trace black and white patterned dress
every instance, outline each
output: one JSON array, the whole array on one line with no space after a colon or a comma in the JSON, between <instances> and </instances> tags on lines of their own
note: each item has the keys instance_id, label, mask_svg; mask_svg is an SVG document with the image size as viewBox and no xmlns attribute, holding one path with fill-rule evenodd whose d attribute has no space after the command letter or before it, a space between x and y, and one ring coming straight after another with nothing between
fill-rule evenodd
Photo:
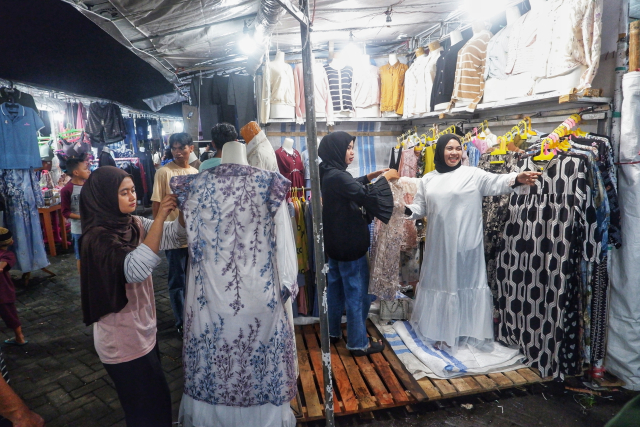
<instances>
[{"instance_id":1,"label":"black and white patterned dress","mask_svg":"<svg viewBox=\"0 0 640 427\"><path fill-rule=\"evenodd\" d=\"M496 276L496 265L497 257L502 248L504 226L508 218L510 194L505 195L491 196L484 197L482 204L484 237L485 259L488 283L494 299L494 305L496 305L498 294ZM483 154L480 158L478 168L482 169L488 172L499 174L509 173L515 171L518 158L517 154L509 151L507 154L499 155ZM504 163L490 163L500 161Z\"/></svg>"},{"instance_id":2,"label":"black and white patterned dress","mask_svg":"<svg viewBox=\"0 0 640 427\"><path fill-rule=\"evenodd\" d=\"M528 366L537 368L543 377L577 374L581 368L579 310L580 298L579 269L581 258L594 262L600 254L600 239L598 235L596 213L587 177L589 166L583 157L561 154L545 164L542 177L528 195L512 195L509 204L509 215L504 232L504 247L498 256L497 274L500 320L498 340L508 345L519 345ZM529 157L518 162L517 171L540 171L539 167Z\"/></svg>"}]
</instances>

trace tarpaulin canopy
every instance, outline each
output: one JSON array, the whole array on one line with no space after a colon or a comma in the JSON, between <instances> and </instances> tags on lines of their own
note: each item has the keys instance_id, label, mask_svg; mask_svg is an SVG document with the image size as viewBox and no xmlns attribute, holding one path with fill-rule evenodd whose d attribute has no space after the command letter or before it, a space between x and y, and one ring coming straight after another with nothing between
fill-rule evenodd
<instances>
[{"instance_id":1,"label":"tarpaulin canopy","mask_svg":"<svg viewBox=\"0 0 640 427\"><path fill-rule=\"evenodd\" d=\"M240 51L239 44L245 25L251 26L261 4L261 0L148 0L143 2L134 0L64 0L73 5L82 13L115 38L157 69L172 83L181 84L179 77L191 71L231 64L243 65L248 57ZM352 34L352 41L366 47L367 53L375 55L397 49L412 38L441 23L457 17L456 13L465 1L419 0L382 1L378 0L354 0L348 1L318 0L311 3L312 42L316 51L326 50L329 42L348 43ZM271 48L291 52L300 52L300 23L289 14L283 12L271 38Z\"/></svg>"}]
</instances>

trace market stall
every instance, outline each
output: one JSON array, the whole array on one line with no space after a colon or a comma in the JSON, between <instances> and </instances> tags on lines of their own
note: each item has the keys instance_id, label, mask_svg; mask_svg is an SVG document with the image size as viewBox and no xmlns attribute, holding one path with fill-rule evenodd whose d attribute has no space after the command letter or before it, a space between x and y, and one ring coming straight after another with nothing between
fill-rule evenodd
<instances>
[{"instance_id":1,"label":"market stall","mask_svg":"<svg viewBox=\"0 0 640 427\"><path fill-rule=\"evenodd\" d=\"M8 115L15 109L20 119L13 121L5 136L2 154L2 183L0 197L3 201L1 221L16 235L14 247L18 260L16 268L24 273L25 284L30 272L49 266L45 247L49 247L49 256L57 256L56 244L62 244L63 249L67 249L67 224L61 213L60 189L72 178L65 172L67 160L82 159L97 168L100 156L105 155L140 179L140 206L146 205L151 194L155 167L151 157L163 149L165 136L182 128L182 119L162 114L145 112L107 100L71 93L67 93L27 83L1 80L2 101ZM21 124L27 131L16 129Z\"/></svg>"},{"instance_id":2,"label":"market stall","mask_svg":"<svg viewBox=\"0 0 640 427\"><path fill-rule=\"evenodd\" d=\"M620 343L607 345L607 335L615 321L622 324L614 334L620 342L635 335L636 320L626 322L625 299L632 294L635 267L627 250L634 250L622 215L630 214L621 192L618 200L617 161L634 162L635 157L622 153L619 122L625 46L619 35L627 32L628 6L625 2L562 0L554 1L452 2L406 1L391 5L381 2L350 2L349 7L326 1L293 3L283 0L208 4L205 11L191 6L155 8L153 3L139 7L113 0L114 11L88 1L79 10L162 72L190 102L183 105L185 129L198 140L209 140L208 130L217 123L227 122L239 129L255 119L262 127L277 156L279 171L294 184L288 198L296 215L299 291L293 305L300 324L319 318L318 326L295 327L299 371L298 394L291 406L303 421L325 417L331 426L334 414L356 413L584 374L600 382L608 366L632 388L637 388L635 360ZM342 342L329 344L326 289L317 147L320 136L343 130L356 137L357 160L346 169L355 177L389 167L398 169L403 179L393 202L404 209L416 195L417 182L435 169L433 158L438 137L450 134L462 137L463 165L499 173L539 170L546 176L530 195L492 196L483 199L484 255L490 316L479 320L495 323L496 350L483 355L450 352L416 333L411 298L419 294L427 272L421 263L429 246L429 218L418 224L397 214L396 228L375 222L372 227L371 278L381 302L368 328L370 335L384 338L388 348L381 354L353 358ZM391 245L385 239L403 242L399 257L380 250ZM190 18L202 12L204 25L192 25ZM614 260L624 263L621 275Z\"/></svg>"}]
</instances>

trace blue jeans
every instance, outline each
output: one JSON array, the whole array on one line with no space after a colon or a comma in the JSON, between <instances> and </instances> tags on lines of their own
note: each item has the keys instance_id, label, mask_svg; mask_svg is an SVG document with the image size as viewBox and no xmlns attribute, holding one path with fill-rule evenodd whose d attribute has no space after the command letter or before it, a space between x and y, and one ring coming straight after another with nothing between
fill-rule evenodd
<instances>
[{"instance_id":1,"label":"blue jeans","mask_svg":"<svg viewBox=\"0 0 640 427\"><path fill-rule=\"evenodd\" d=\"M74 245L74 249L76 260L80 260L80 239L82 235L83 234L76 234L73 233L71 234Z\"/></svg>"},{"instance_id":2,"label":"blue jeans","mask_svg":"<svg viewBox=\"0 0 640 427\"><path fill-rule=\"evenodd\" d=\"M348 337L347 346L348 350L362 350L367 348L369 344L366 327L366 321L371 303L377 297L368 294L369 278L369 270L367 258L364 256L358 260L345 262L329 259L329 271L327 277L327 293L329 332L331 337L341 337L341 317L346 305L347 321L347 333Z\"/></svg>"},{"instance_id":3,"label":"blue jeans","mask_svg":"<svg viewBox=\"0 0 640 427\"><path fill-rule=\"evenodd\" d=\"M169 266L168 277L168 285L170 302L176 321L176 327L182 327L183 323L183 317L184 295L186 279L186 275L188 252L188 248L180 248L165 251Z\"/></svg>"}]
</instances>

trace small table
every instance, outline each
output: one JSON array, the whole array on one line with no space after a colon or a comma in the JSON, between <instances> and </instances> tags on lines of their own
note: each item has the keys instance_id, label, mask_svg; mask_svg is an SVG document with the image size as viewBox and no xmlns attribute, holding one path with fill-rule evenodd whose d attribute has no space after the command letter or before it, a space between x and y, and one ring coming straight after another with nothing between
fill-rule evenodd
<instances>
[{"instance_id":1,"label":"small table","mask_svg":"<svg viewBox=\"0 0 640 427\"><path fill-rule=\"evenodd\" d=\"M52 221L52 215L59 214L59 223L61 231L62 242L62 246L64 249L68 249L67 233L66 230L65 221L61 211L61 203L56 205L38 208L38 212L42 215L44 221L43 222L51 256L57 256L53 232Z\"/></svg>"}]
</instances>

